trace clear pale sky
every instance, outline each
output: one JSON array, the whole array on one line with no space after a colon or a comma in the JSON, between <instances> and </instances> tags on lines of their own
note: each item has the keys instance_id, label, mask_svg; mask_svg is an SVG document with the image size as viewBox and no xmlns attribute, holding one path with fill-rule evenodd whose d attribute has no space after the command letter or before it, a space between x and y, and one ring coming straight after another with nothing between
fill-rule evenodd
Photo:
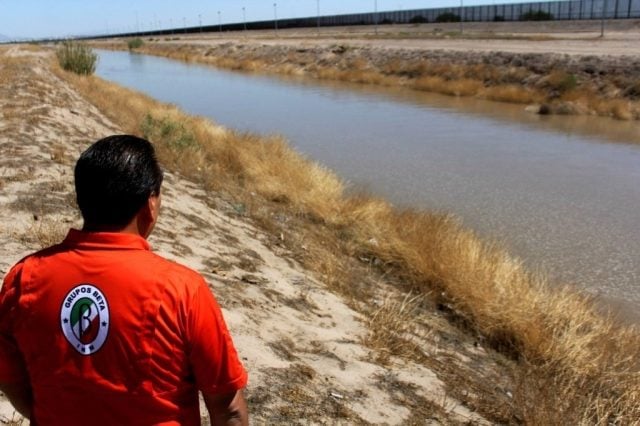
<instances>
[{"instance_id":1,"label":"clear pale sky","mask_svg":"<svg viewBox=\"0 0 640 426\"><path fill-rule=\"evenodd\" d=\"M245 7L246 18L247 22L274 18L274 3L277 3L277 16L281 19L316 15L317 0L108 0L104 1L88 0L0 0L0 34L14 38L34 38L97 34L104 33L108 30L114 32L132 31L138 27L142 30L175 27L182 27L184 20L188 26L197 26L201 15L203 24L217 24L219 10L222 23L243 22L242 7ZM369 12L374 10L375 0L319 0L321 14L326 15ZM377 0L378 11L437 7L460 6L460 0ZM523 2L521 0L463 0L465 5Z\"/></svg>"}]
</instances>

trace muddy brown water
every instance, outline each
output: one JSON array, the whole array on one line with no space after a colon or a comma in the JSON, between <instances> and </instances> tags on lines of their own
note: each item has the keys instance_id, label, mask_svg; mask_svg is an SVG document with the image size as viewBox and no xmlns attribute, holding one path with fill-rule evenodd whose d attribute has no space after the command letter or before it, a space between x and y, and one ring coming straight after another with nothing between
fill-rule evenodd
<instances>
[{"instance_id":1,"label":"muddy brown water","mask_svg":"<svg viewBox=\"0 0 640 426\"><path fill-rule=\"evenodd\" d=\"M364 190L385 197L398 206L409 206L454 213L483 237L499 241L533 269L543 271L559 282L572 283L606 300L632 317L640 306L640 126L636 123L593 117L545 117L525 112L523 107L469 99L460 99L399 89L287 79L230 72L148 56L101 50L97 75L122 85L139 90L157 99L176 104L188 113L206 116L227 127L265 134L283 134L297 150L336 171L357 190Z\"/></svg>"}]
</instances>

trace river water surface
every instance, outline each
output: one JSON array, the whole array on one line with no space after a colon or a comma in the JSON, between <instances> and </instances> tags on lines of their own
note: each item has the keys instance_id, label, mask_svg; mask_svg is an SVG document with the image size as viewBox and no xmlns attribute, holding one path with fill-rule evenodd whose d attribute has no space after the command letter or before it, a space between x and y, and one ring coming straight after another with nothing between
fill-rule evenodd
<instances>
[{"instance_id":1,"label":"river water surface","mask_svg":"<svg viewBox=\"0 0 640 426\"><path fill-rule=\"evenodd\" d=\"M529 267L546 271L553 279L576 284L588 291L636 308L640 306L640 128L639 124L592 117L543 117L524 112L524 107L399 90L333 83L288 80L225 71L148 56L118 52L101 51L97 75L166 102L175 103L188 113L206 116L223 125L245 131L283 135L299 151L333 169L356 189L363 189L386 198L399 206L411 206L454 213L483 237L501 241L511 253L521 257Z\"/></svg>"}]
</instances>

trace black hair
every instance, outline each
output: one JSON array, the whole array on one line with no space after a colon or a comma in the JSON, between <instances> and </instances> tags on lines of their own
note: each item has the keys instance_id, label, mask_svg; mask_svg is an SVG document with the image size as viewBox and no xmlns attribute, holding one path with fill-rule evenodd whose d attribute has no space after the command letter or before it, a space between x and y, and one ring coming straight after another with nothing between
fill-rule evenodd
<instances>
[{"instance_id":1,"label":"black hair","mask_svg":"<svg viewBox=\"0 0 640 426\"><path fill-rule=\"evenodd\" d=\"M159 195L164 174L158 163L153 146L149 141L130 135L113 135L97 141L82 153L75 166L75 183L77 202L86 225L97 226L125 226L130 222L151 195Z\"/></svg>"}]
</instances>

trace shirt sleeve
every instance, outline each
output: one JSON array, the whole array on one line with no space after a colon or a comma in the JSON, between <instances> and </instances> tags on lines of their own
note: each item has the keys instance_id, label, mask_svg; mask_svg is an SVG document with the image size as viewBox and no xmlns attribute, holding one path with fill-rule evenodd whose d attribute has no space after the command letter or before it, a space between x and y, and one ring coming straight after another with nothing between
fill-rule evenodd
<instances>
[{"instance_id":1,"label":"shirt sleeve","mask_svg":"<svg viewBox=\"0 0 640 426\"><path fill-rule=\"evenodd\" d=\"M187 337L189 341L189 358L195 377L198 389L205 393L212 394L220 394L229 393L244 388L247 383L247 374L239 359L218 304L205 282L201 282L192 301L192 306L188 307Z\"/></svg>"},{"instance_id":2,"label":"shirt sleeve","mask_svg":"<svg viewBox=\"0 0 640 426\"><path fill-rule=\"evenodd\" d=\"M0 294L0 382L5 383L17 384L27 380L27 374L22 355L19 349L13 333L16 312L20 295L20 281L22 270L22 264L20 263L13 268L5 278Z\"/></svg>"}]
</instances>

